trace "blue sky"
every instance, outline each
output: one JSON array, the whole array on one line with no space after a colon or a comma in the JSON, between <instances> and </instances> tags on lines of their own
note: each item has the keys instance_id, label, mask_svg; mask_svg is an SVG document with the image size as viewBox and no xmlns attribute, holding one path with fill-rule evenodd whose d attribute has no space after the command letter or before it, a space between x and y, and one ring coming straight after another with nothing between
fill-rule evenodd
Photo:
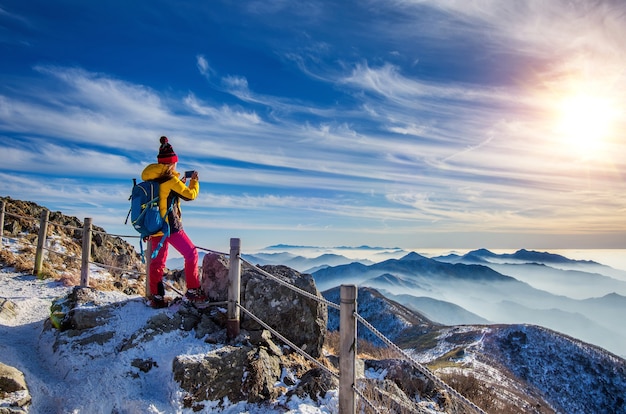
<instances>
[{"instance_id":1,"label":"blue sky","mask_svg":"<svg viewBox=\"0 0 626 414\"><path fill-rule=\"evenodd\" d=\"M280 243L317 246L364 245L415 248L625 248L626 235L626 3L622 1L454 1L450 0L358 1L166 1L0 0L0 134L1 140L0 195L32 201L80 218L92 217L95 224L114 234L134 234L124 223L132 181L148 163L155 162L160 136L166 134L179 157L179 170L198 169L202 188L197 200L183 205L185 228L198 246L227 251L229 237L241 237L244 250Z\"/></svg>"}]
</instances>

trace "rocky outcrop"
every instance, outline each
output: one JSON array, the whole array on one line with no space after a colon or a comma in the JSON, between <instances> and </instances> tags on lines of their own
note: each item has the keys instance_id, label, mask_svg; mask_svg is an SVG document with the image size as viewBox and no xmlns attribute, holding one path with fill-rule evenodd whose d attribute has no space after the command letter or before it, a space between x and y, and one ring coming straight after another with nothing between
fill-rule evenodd
<instances>
[{"instance_id":1,"label":"rocky outcrop","mask_svg":"<svg viewBox=\"0 0 626 414\"><path fill-rule=\"evenodd\" d=\"M218 400L259 402L274 399L280 395L280 388L274 385L280 380L281 370L281 358L264 347L242 346L238 347L228 346L203 356L202 360L185 356L179 356L174 359L173 366L174 378L187 393L184 398L185 405L197 409L202 408L202 401L207 400L207 395L212 400Z\"/></svg>"},{"instance_id":2,"label":"rocky outcrop","mask_svg":"<svg viewBox=\"0 0 626 414\"><path fill-rule=\"evenodd\" d=\"M68 335L62 336L57 336L54 346L56 348L58 344L68 342L70 337L82 335L79 344L83 346L94 343L101 345L112 339L115 334L114 330L106 331L99 331L91 333L90 329L100 326L111 317L114 305L101 304L98 297L99 291L86 287L75 287L67 296L56 299L52 304L50 309L51 311L49 323L61 332L68 331Z\"/></svg>"},{"instance_id":3,"label":"rocky outcrop","mask_svg":"<svg viewBox=\"0 0 626 414\"><path fill-rule=\"evenodd\" d=\"M132 246L120 237L107 234L104 229L94 224L92 227L91 260L96 263L100 263L131 271L142 271L143 267L140 257ZM32 202L16 200L6 197L0 197L5 203L5 216L3 236L8 237L22 236L35 245L38 232L41 213L45 208ZM80 258L82 250L83 222L76 217L64 215L60 212L50 212L49 217L48 236L49 244L54 244L53 238L59 238L63 247L64 254ZM49 260L45 262L57 271L80 270L81 260L64 260L61 255L55 262L50 254ZM139 292L129 291L130 295ZM32 255L34 261L34 254L32 251L28 253ZM132 229L129 225L129 235Z\"/></svg>"},{"instance_id":4,"label":"rocky outcrop","mask_svg":"<svg viewBox=\"0 0 626 414\"><path fill-rule=\"evenodd\" d=\"M252 268L243 267L241 278L241 305L288 339L314 357L320 356L327 325L327 308L325 304L296 292ZM203 276L202 287L213 301L226 301L228 297L228 260L214 254L207 254L203 260ZM289 284L323 299L311 275L300 273L286 266L267 265L258 267ZM263 327L244 313L241 317L241 328L250 331L258 330Z\"/></svg>"},{"instance_id":5,"label":"rocky outcrop","mask_svg":"<svg viewBox=\"0 0 626 414\"><path fill-rule=\"evenodd\" d=\"M23 373L16 368L0 363L0 414L10 414L27 413L31 402L31 398Z\"/></svg>"},{"instance_id":6,"label":"rocky outcrop","mask_svg":"<svg viewBox=\"0 0 626 414\"><path fill-rule=\"evenodd\" d=\"M253 403L260 403L274 400L284 393L288 397L295 395L301 398L310 398L314 400L325 397L327 391L338 388L337 380L321 368L312 368L293 353L284 353L272 340L269 331L259 331L262 333L249 335L243 346L226 346L204 355L199 360L197 356L177 356L173 362L174 378L185 392L183 399L184 406L198 412L204 408L204 400L231 402L245 401Z\"/></svg>"}]
</instances>

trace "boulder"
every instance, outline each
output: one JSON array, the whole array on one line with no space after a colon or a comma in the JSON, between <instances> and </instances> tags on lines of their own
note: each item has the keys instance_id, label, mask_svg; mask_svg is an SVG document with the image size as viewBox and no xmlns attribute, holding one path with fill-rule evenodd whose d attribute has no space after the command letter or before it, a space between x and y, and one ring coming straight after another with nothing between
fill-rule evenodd
<instances>
[{"instance_id":1,"label":"boulder","mask_svg":"<svg viewBox=\"0 0 626 414\"><path fill-rule=\"evenodd\" d=\"M4 298L0 298L0 319L9 320L15 318L16 314L16 305L13 301Z\"/></svg>"},{"instance_id":2,"label":"boulder","mask_svg":"<svg viewBox=\"0 0 626 414\"><path fill-rule=\"evenodd\" d=\"M31 401L31 397L22 372L13 367L0 363L0 414L9 413L27 413Z\"/></svg>"},{"instance_id":3,"label":"boulder","mask_svg":"<svg viewBox=\"0 0 626 414\"><path fill-rule=\"evenodd\" d=\"M295 395L301 398L313 398L324 397L329 389L337 389L338 381L324 370L302 366L299 358L293 356L277 355L272 351L272 347L243 345L245 346L226 346L200 356L180 355L173 360L174 379L178 382L183 392L183 405L198 412L205 408L204 401L217 401L234 403L242 401L260 403L275 400L286 392L286 385L299 383L293 390L287 393L287 397ZM261 334L257 338L267 345L267 334ZM304 373L299 381L295 376L298 371Z\"/></svg>"},{"instance_id":4,"label":"boulder","mask_svg":"<svg viewBox=\"0 0 626 414\"><path fill-rule=\"evenodd\" d=\"M211 301L226 301L228 298L229 276L229 261L222 256L214 253L208 253L203 257L202 268L202 279L201 286L203 290L208 296Z\"/></svg>"},{"instance_id":5,"label":"boulder","mask_svg":"<svg viewBox=\"0 0 626 414\"><path fill-rule=\"evenodd\" d=\"M241 305L282 335L314 357L320 356L327 325L327 308L325 304L296 292L252 268L244 268L241 277ZM229 260L215 254L206 254L203 260L202 271L203 279L201 285L212 301L228 301L228 281ZM310 274L302 274L286 266L265 265L260 268L287 283L323 299ZM241 317L241 328L250 331L262 329L261 325L242 312Z\"/></svg>"}]
</instances>

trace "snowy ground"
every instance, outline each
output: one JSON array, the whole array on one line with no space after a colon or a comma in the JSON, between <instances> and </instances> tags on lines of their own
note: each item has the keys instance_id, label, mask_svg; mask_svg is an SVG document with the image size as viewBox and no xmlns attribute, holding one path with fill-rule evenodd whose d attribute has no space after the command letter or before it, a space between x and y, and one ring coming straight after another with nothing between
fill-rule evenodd
<instances>
[{"instance_id":1,"label":"snowy ground","mask_svg":"<svg viewBox=\"0 0 626 414\"><path fill-rule=\"evenodd\" d=\"M113 338L102 345L95 344L76 346L77 341L63 344L55 340L56 330L44 328L52 300L66 294L69 289L58 282L39 280L34 276L14 273L9 269L0 269L0 303L5 299L15 304L15 313L8 311L0 314L0 362L15 367L24 373L32 398L30 413L116 414L129 413L172 413L191 414L192 410L181 408L180 390L173 379L172 360L177 355L199 356L214 351L221 345L210 345L195 337L194 333L179 330L160 335L156 339L118 353L119 345L141 327L157 312L171 313L171 310L154 310L145 306L141 297L131 297L115 292L101 293L101 300L105 303L119 303L112 318L102 326L91 330L115 331ZM205 413L337 413L337 392L330 392L321 406L309 401L276 401L274 405L263 407L240 403L219 407L217 402L208 404ZM158 365L146 373L131 365L134 359L152 359ZM0 409L10 401L0 399Z\"/></svg>"}]
</instances>

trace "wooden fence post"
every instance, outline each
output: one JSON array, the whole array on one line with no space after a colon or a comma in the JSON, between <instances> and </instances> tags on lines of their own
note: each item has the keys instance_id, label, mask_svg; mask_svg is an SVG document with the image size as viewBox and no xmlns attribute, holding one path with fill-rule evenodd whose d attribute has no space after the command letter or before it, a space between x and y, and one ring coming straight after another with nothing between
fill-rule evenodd
<instances>
[{"instance_id":1,"label":"wooden fence post","mask_svg":"<svg viewBox=\"0 0 626 414\"><path fill-rule=\"evenodd\" d=\"M356 383L357 330L357 326L355 314L357 306L357 289L355 285L341 285L340 290L340 349L339 366L340 370L339 389L339 413L344 414L356 414L355 393L353 388Z\"/></svg>"},{"instance_id":2,"label":"wooden fence post","mask_svg":"<svg viewBox=\"0 0 626 414\"><path fill-rule=\"evenodd\" d=\"M238 306L240 298L241 263L240 258L241 244L239 238L230 238L230 245L229 278L228 305L227 338L233 339L238 336L240 332L240 311Z\"/></svg>"},{"instance_id":3,"label":"wooden fence post","mask_svg":"<svg viewBox=\"0 0 626 414\"><path fill-rule=\"evenodd\" d=\"M81 276L81 287L89 287L89 266L91 249L92 231L92 218L85 218L83 228L82 251Z\"/></svg>"},{"instance_id":4,"label":"wooden fence post","mask_svg":"<svg viewBox=\"0 0 626 414\"><path fill-rule=\"evenodd\" d=\"M4 224L5 212L5 208L6 204L5 201L0 201L0 244L4 233Z\"/></svg>"},{"instance_id":5,"label":"wooden fence post","mask_svg":"<svg viewBox=\"0 0 626 414\"><path fill-rule=\"evenodd\" d=\"M40 221L37 244L34 267L34 274L38 277L42 277L42 270L44 250L46 240L47 236L47 231L49 216L49 210L43 209L40 216Z\"/></svg>"}]
</instances>

